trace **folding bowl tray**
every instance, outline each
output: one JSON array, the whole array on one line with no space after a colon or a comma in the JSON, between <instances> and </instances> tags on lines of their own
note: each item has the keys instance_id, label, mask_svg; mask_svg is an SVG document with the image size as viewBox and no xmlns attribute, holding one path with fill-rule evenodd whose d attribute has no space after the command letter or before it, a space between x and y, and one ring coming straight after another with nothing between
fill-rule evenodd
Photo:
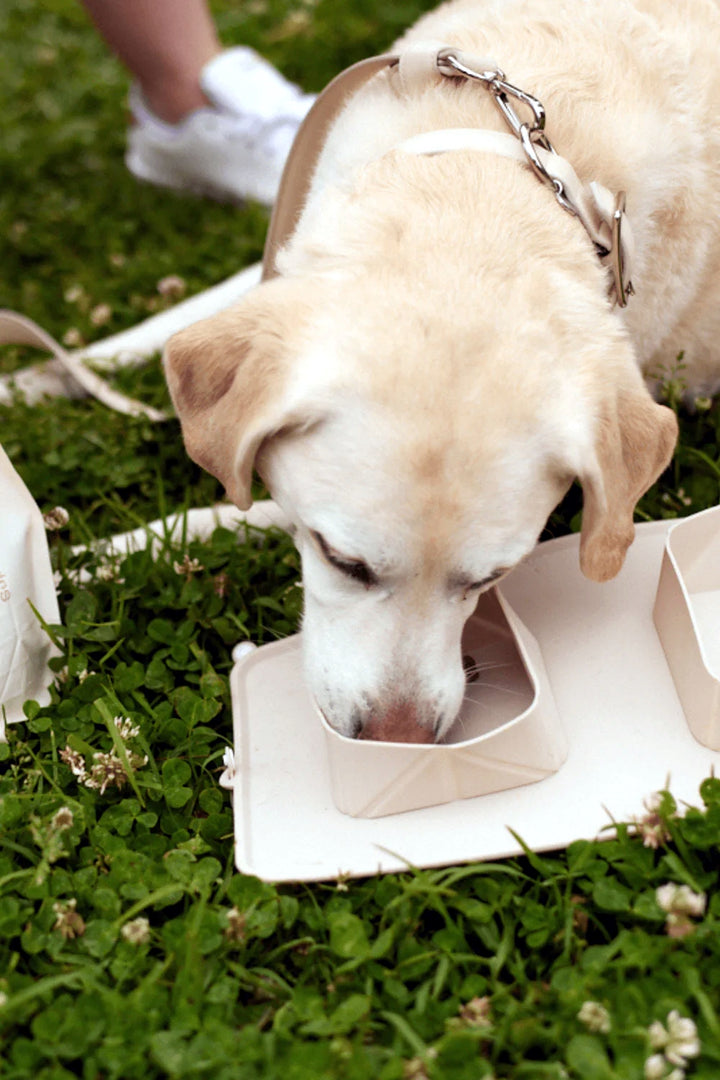
<instances>
[{"instance_id":1,"label":"folding bowl tray","mask_svg":"<svg viewBox=\"0 0 720 1080\"><path fill-rule=\"evenodd\" d=\"M708 517L698 544L704 553L685 591L700 597L703 650L720 638L720 605L701 598L705 591L719 595L720 517L708 512L675 524L668 540L669 522L641 525L619 577L599 586L580 574L577 536L542 543L504 582L495 599L490 593L467 628L462 647L486 670L468 689L472 699L447 745L431 747L347 741L323 725L303 683L300 635L258 649L239 658L231 674L236 768L233 784L236 862L239 869L271 881L316 880L500 857L564 846L576 839L596 837L614 821L631 821L643 815L643 798L668 785L678 800L697 804L699 785L720 762L720 755L694 737L653 619L656 596L669 626L684 618L672 585L658 591L661 566L679 555L685 528ZM711 742L706 721L692 729ZM713 699L712 690L698 705L698 717ZM479 647L491 640L486 656Z\"/></svg>"}]
</instances>

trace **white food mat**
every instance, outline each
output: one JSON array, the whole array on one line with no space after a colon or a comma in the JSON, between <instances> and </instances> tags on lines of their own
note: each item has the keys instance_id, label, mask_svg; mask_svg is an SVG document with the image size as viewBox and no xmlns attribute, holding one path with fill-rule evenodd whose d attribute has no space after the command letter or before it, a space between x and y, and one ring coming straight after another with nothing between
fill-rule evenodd
<instances>
[{"instance_id":1,"label":"white food mat","mask_svg":"<svg viewBox=\"0 0 720 1080\"><path fill-rule=\"evenodd\" d=\"M641 524L621 572L611 583L595 584L580 575L576 535L544 543L502 583L502 591L540 645L570 748L568 759L556 774L525 787L377 819L350 818L337 810L332 801L324 735L302 680L299 634L281 647L269 646L255 654L255 672L265 665L261 708L250 699L251 686L240 686L237 666L233 672L236 773L234 795L236 863L240 870L274 882L331 879L340 875L361 876L414 866L428 867L519 855L522 850L511 829L534 851L560 848L577 839L597 837L612 821L627 821L643 815L643 798L667 785L679 801L697 805L699 784L720 764L720 755L699 744L688 729L654 624L652 614L668 522ZM289 694L294 707L289 711L285 702Z\"/></svg>"}]
</instances>

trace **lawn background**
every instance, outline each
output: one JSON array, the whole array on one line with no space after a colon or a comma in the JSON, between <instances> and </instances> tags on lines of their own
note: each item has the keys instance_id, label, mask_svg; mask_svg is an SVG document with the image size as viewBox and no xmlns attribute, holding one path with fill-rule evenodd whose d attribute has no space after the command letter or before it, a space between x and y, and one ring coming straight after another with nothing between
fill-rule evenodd
<instances>
[{"instance_id":1,"label":"lawn background","mask_svg":"<svg viewBox=\"0 0 720 1080\"><path fill-rule=\"evenodd\" d=\"M185 459L175 422L160 427L114 415L92 401L0 408L0 439L43 509L64 505L71 520L50 539L59 582L63 625L53 631L63 652L52 707L36 709L0 751L0 1076L21 1079L181 1077L246 1078L558 1078L636 1080L651 1050L647 1027L674 1009L697 1022L703 1049L688 1074L710 1080L720 1075L718 843L720 839L720 782L706 782L696 811L677 818L670 797L662 803L668 838L654 851L621 825L605 844L580 842L553 856L312 886L274 888L233 872L230 803L216 783L231 731L227 678L231 645L246 637L262 642L294 632L301 605L296 554L287 538L218 530L208 542L166 546L156 560L141 552L115 565L98 556L71 556L70 545L133 527L170 510L211 503L222 496L218 484ZM126 78L72 0L6 0L0 8L0 304L25 312L57 336L89 341L134 324L165 303L156 286L168 273L181 276L190 295L260 257L267 215L260 207L230 208L142 187L124 170ZM224 42L251 42L308 90L318 89L344 65L383 48L423 8L420 3L247 1L212 4ZM716 406L682 416L682 443L671 469L640 506L639 519L687 514L720 501L720 416ZM130 717L141 731L128 745L147 760L124 789L92 790L79 784L60 754L67 745L88 759L117 742L114 716ZM654 889L669 880L708 894L708 911L686 937L670 938ZM122 387L153 402L166 397L157 364L123 376ZM610 1032L591 1032L577 1014L587 1000L600 1001L610 1014ZM577 525L578 495L574 492L549 523L553 535ZM683 372L668 356L667 398L677 408ZM0 350L0 370L10 371L32 358L28 350ZM122 928L146 917L147 940L128 941ZM76 582L80 565L95 577L90 588ZM73 813L69 829L55 816L65 806Z\"/></svg>"}]
</instances>

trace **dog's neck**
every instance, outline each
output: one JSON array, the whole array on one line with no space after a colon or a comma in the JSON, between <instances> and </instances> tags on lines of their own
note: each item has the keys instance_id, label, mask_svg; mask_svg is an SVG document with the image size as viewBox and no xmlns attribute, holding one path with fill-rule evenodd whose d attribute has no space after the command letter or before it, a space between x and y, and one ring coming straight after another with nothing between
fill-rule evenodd
<instances>
[{"instance_id":1,"label":"dog's neck","mask_svg":"<svg viewBox=\"0 0 720 1080\"><path fill-rule=\"evenodd\" d=\"M277 274L275 260L277 252L290 238L296 228L324 142L333 122L352 95L380 72L389 70L396 74L400 94L409 95L444 77L471 79L481 84L490 92L513 134L474 128L459 128L430 131L401 141L392 148L399 152L425 155L470 150L507 157L532 170L553 189L559 205L578 219L592 241L597 256L609 272L609 293L614 303L623 308L632 290L630 279L632 240L629 225L624 215L624 194L615 197L598 183L582 184L569 162L557 155L544 134L544 108L538 100L508 83L499 67L491 60L467 57L459 51L431 42L412 46L401 54L376 57L352 66L332 81L318 99L299 132L289 156L266 241L263 276L267 279ZM513 107L512 99L532 109L533 123L523 122Z\"/></svg>"}]
</instances>

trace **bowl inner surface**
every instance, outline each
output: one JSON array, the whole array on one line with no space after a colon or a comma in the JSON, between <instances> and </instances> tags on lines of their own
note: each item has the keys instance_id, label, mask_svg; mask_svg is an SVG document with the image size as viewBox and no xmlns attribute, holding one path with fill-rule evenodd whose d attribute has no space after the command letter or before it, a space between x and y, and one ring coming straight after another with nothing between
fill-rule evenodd
<instances>
[{"instance_id":1,"label":"bowl inner surface","mask_svg":"<svg viewBox=\"0 0 720 1080\"><path fill-rule=\"evenodd\" d=\"M684 584L700 642L708 668L713 677L720 679L720 515L716 508L686 519L678 524L670 533L668 544L675 561L678 573Z\"/></svg>"},{"instance_id":2,"label":"bowl inner surface","mask_svg":"<svg viewBox=\"0 0 720 1080\"><path fill-rule=\"evenodd\" d=\"M464 701L458 718L444 739L444 744L455 744L479 737L499 728L524 713L532 705L535 695L535 688L525 666L512 631L506 619L494 590L490 590L480 596L475 612L467 622L463 632L462 649L466 665L473 661L472 673L478 676L472 681L467 681Z\"/></svg>"}]
</instances>

